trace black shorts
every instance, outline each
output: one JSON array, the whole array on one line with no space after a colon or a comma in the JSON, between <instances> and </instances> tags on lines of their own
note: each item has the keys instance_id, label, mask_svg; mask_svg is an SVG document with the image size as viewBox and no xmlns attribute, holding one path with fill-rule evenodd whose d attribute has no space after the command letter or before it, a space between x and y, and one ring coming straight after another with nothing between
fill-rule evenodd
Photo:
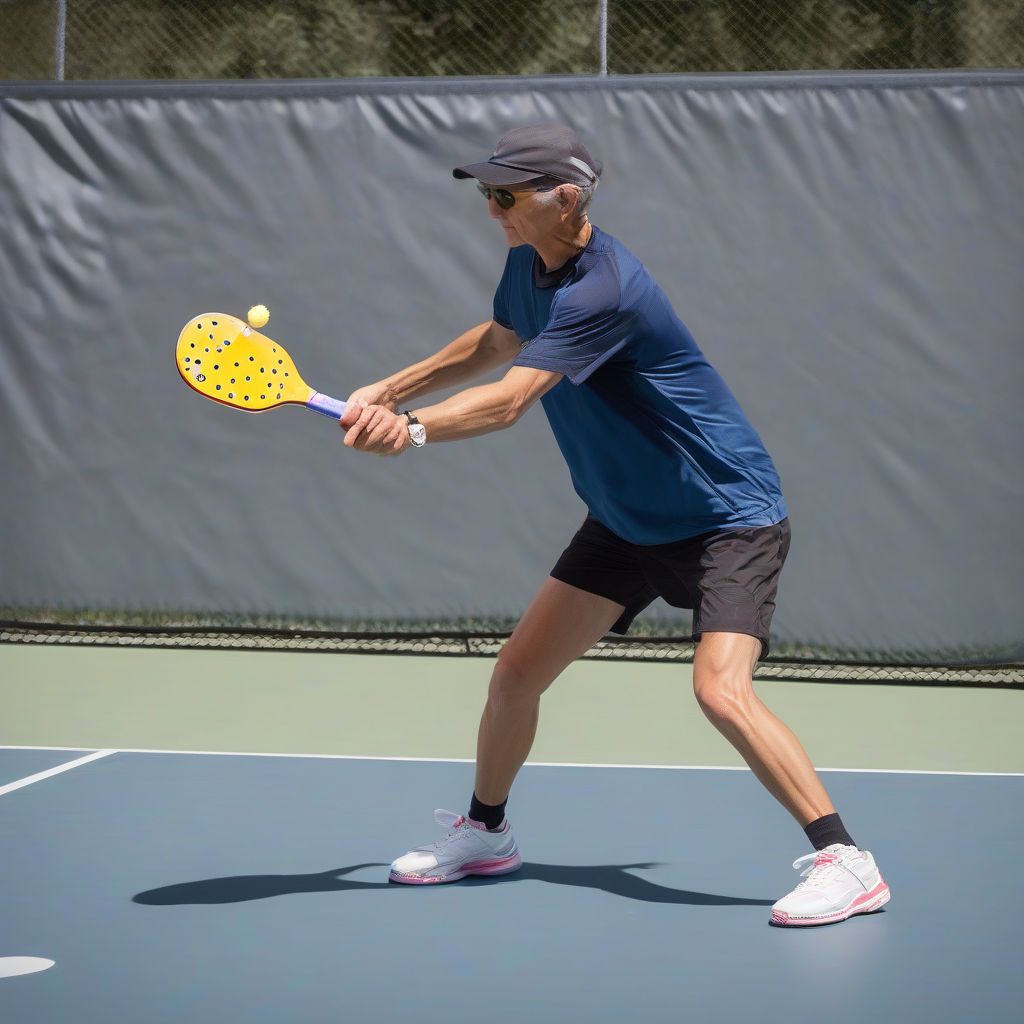
<instances>
[{"instance_id":1,"label":"black shorts","mask_svg":"<svg viewBox=\"0 0 1024 1024\"><path fill-rule=\"evenodd\" d=\"M791 544L788 519L767 527L720 529L680 541L656 545L636 545L622 539L589 515L550 573L553 578L624 605L625 610L611 630L625 635L633 619L659 596L674 607L693 609L693 642L698 642L704 630L744 633L760 639L763 659L769 653L769 630L774 609L779 575Z\"/></svg>"}]
</instances>

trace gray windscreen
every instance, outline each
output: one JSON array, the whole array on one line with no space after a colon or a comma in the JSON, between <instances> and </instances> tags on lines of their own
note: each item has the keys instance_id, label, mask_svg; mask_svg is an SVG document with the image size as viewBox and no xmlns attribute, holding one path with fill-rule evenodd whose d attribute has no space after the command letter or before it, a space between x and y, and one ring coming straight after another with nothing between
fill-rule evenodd
<instances>
[{"instance_id":1,"label":"gray windscreen","mask_svg":"<svg viewBox=\"0 0 1024 1024\"><path fill-rule=\"evenodd\" d=\"M348 451L332 422L293 408L251 417L202 400L179 381L172 352L179 331L194 314L268 304L273 316L264 332L286 345L311 386L337 398L424 357L489 315L505 245L472 184L451 179L453 165L486 157L500 133L517 124L558 119L574 126L606 169L590 214L645 263L743 405L779 467L794 532L773 629L776 645L895 660L1024 658L1024 458L1024 327L1024 75L1010 72L348 82L0 86L0 539L0 605L8 609L105 610L384 621L464 622L514 619L523 610L584 516L539 405L511 430L382 459ZM681 629L680 613L658 603L646 616Z\"/></svg>"}]
</instances>

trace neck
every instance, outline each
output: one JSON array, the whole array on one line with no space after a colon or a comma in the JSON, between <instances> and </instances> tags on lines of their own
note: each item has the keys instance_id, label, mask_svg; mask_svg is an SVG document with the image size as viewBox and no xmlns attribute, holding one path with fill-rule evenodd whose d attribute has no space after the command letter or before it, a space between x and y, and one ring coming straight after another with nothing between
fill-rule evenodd
<instances>
[{"instance_id":1,"label":"neck","mask_svg":"<svg viewBox=\"0 0 1024 1024\"><path fill-rule=\"evenodd\" d=\"M593 227L585 217L583 222L574 233L563 236L553 235L545 239L543 243L539 243L535 247L541 259L544 269L548 272L556 270L584 249L591 238Z\"/></svg>"}]
</instances>

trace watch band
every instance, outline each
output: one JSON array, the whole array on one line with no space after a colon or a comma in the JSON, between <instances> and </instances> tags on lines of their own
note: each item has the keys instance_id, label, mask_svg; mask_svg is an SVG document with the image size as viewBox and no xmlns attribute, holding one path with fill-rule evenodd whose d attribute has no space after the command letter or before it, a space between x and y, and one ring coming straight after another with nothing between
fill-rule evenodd
<instances>
[{"instance_id":1,"label":"watch band","mask_svg":"<svg viewBox=\"0 0 1024 1024\"><path fill-rule=\"evenodd\" d=\"M407 429L409 433L411 443L415 447L422 447L426 442L426 430L414 414L407 410L399 413L407 418Z\"/></svg>"}]
</instances>

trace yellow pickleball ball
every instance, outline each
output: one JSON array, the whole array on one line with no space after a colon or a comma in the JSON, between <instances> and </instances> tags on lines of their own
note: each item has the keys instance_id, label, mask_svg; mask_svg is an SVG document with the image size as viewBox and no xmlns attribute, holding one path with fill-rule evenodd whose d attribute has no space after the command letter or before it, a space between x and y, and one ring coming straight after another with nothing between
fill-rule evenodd
<instances>
[{"instance_id":1,"label":"yellow pickleball ball","mask_svg":"<svg viewBox=\"0 0 1024 1024\"><path fill-rule=\"evenodd\" d=\"M268 308L263 304L252 306L248 311L247 316L247 320L250 325L255 328L261 328L267 324L270 314Z\"/></svg>"}]
</instances>

